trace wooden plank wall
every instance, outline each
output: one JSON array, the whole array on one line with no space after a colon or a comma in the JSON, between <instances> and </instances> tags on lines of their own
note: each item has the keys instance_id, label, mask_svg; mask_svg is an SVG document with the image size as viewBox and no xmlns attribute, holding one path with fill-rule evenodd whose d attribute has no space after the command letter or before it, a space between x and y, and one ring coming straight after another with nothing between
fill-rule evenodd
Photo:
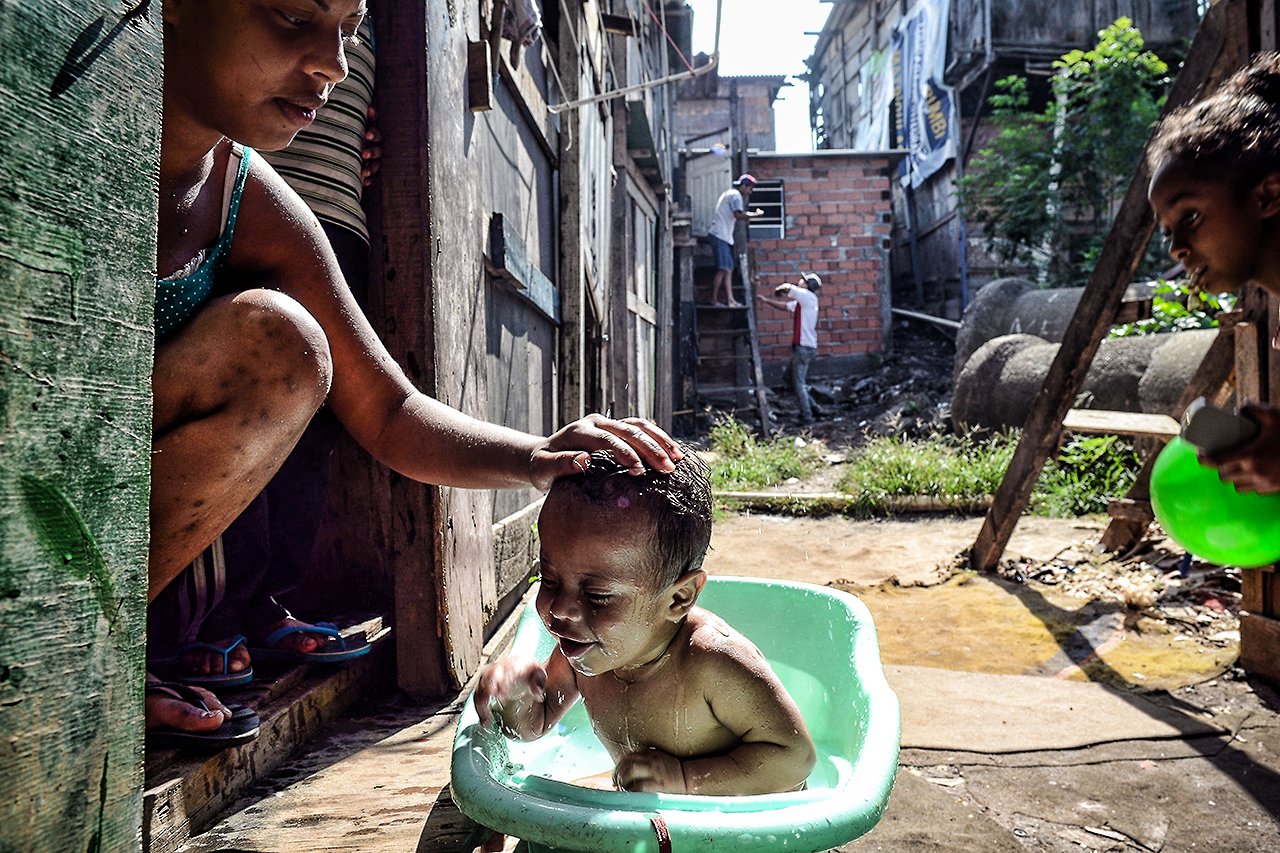
<instances>
[{"instance_id":1,"label":"wooden plank wall","mask_svg":"<svg viewBox=\"0 0 1280 853\"><path fill-rule=\"evenodd\" d=\"M1253 322L1238 326L1236 352L1237 402L1241 404L1251 399L1280 404L1280 355L1271 344L1280 333L1280 316L1278 300L1256 289L1246 295L1245 314L1253 318ZM1280 683L1280 573L1272 566L1242 573L1240 664L1249 671ZM1280 5L1274 0L1249 0L1248 11L1249 51L1275 51L1280 45Z\"/></svg>"},{"instance_id":2,"label":"wooden plank wall","mask_svg":"<svg viewBox=\"0 0 1280 853\"><path fill-rule=\"evenodd\" d=\"M556 320L486 271L490 222L501 213L530 270L554 280L557 265L555 171L560 149L559 126L547 118L539 50L526 50L520 67L510 65L506 40L501 41L486 111L473 111L467 101L469 44L488 43L488 4L457 5L443 0L388 0L378 5L379 45L377 95L384 139L383 172L369 195L374 238L369 315L392 354L420 389L471 415L543 435L560 424L556 408ZM391 603L400 687L416 694L433 695L454 691L476 669L486 627L513 581L522 577L517 555L529 553L527 507L540 497L531 489L500 492L430 488L387 472L354 447L344 449L324 559L340 563L348 585L359 591L369 579ZM501 538L502 570L495 570L495 535ZM494 529L505 518L522 531Z\"/></svg>"},{"instance_id":3,"label":"wooden plank wall","mask_svg":"<svg viewBox=\"0 0 1280 853\"><path fill-rule=\"evenodd\" d=\"M1131 0L1093 0L1089 3L1063 3L1058 0L961 0L959 9L953 8L957 24L980 20L981 11L973 7L985 5L990 7L992 40L997 48L1024 51L1039 49L1064 53L1063 45L1090 46L1096 42L1096 33L1122 16L1130 18L1142 33L1147 44L1160 50L1183 42L1187 34L1195 30L1197 11L1195 2L1170 3L1135 2Z\"/></svg>"},{"instance_id":4,"label":"wooden plank wall","mask_svg":"<svg viewBox=\"0 0 1280 853\"><path fill-rule=\"evenodd\" d=\"M559 193L561 238L560 259L561 317L558 390L560 411L563 418L571 419L586 412L587 377L586 352L590 317L585 284L585 267L581 245L574 237L583 230L582 167L575 150L584 124L581 109L561 113L560 120L566 131L560 135L560 168ZM581 96L584 63L577 37L577 22L569 15L560 13L557 40L559 47L557 59L565 102L571 101Z\"/></svg>"},{"instance_id":5,"label":"wooden plank wall","mask_svg":"<svg viewBox=\"0 0 1280 853\"><path fill-rule=\"evenodd\" d=\"M5 114L0 163L0 407L5 419L0 446L0 757L0 848L15 851L124 851L138 848L141 808L142 714L147 547L154 250L159 150L161 39L159 3L128 16L125 4L103 0L52 0L42 3L0 3L0 96Z\"/></svg>"}]
</instances>

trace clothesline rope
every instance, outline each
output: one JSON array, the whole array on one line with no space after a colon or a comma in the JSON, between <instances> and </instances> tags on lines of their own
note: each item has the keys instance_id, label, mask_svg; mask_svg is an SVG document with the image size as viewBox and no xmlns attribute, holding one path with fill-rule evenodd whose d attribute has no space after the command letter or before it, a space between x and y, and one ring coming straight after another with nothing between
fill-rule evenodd
<instances>
[{"instance_id":1,"label":"clothesline rope","mask_svg":"<svg viewBox=\"0 0 1280 853\"><path fill-rule=\"evenodd\" d=\"M659 19L648 0L641 0L650 17L657 23L667 41L675 51L687 70L692 73L695 69L676 43L668 31L664 21ZM665 18L665 7L663 17Z\"/></svg>"},{"instance_id":2,"label":"clothesline rope","mask_svg":"<svg viewBox=\"0 0 1280 853\"><path fill-rule=\"evenodd\" d=\"M546 106L549 112L556 115L565 110L616 98L635 92L644 91L673 82L699 77L708 73L717 67L719 46L721 17L723 6L723 0L717 0L716 15L715 42L711 59L706 65L638 84L611 90L597 95L568 102ZM560 0L562 9L567 16L568 12L564 5L564 0Z\"/></svg>"}]
</instances>

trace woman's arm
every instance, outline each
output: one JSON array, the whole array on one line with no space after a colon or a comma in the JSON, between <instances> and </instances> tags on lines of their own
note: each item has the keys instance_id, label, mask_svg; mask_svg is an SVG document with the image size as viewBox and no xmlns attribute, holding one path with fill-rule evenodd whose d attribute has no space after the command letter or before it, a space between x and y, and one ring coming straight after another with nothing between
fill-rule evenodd
<instances>
[{"instance_id":1,"label":"woman's arm","mask_svg":"<svg viewBox=\"0 0 1280 853\"><path fill-rule=\"evenodd\" d=\"M547 439L473 418L417 390L383 345L349 291L331 249L313 213L261 158L253 159L229 263L261 286L275 288L298 300L319 323L328 339L333 362L333 383L327 402L353 437L377 459L402 474L423 482L477 488L517 487L531 484L545 489L556 476L573 472L586 462L586 451L608 449L627 467L670 470L679 453L673 440L654 424L640 419L614 420L595 415L575 422Z\"/></svg>"}]
</instances>

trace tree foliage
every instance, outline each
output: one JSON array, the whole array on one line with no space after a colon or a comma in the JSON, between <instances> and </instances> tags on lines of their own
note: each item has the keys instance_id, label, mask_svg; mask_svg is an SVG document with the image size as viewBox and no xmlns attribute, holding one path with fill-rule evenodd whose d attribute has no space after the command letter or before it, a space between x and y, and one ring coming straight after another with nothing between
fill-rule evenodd
<instances>
[{"instance_id":1,"label":"tree foliage","mask_svg":"<svg viewBox=\"0 0 1280 853\"><path fill-rule=\"evenodd\" d=\"M1027 79L1014 75L996 81L996 92L988 100L996 133L989 146L979 151L959 184L964 215L984 228L988 249L1004 264L1037 269L1046 286L1079 286L1089 275L1162 104L1168 81L1166 63L1145 48L1143 37L1128 18L1121 18L1099 33L1099 44L1088 51L1072 50L1054 62L1049 102L1041 109L1033 109Z\"/></svg>"}]
</instances>

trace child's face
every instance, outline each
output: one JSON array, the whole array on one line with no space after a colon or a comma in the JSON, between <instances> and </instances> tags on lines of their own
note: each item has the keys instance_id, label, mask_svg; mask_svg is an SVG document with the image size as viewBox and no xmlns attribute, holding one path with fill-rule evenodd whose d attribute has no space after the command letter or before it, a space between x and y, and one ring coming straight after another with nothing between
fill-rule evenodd
<instances>
[{"instance_id":1,"label":"child's face","mask_svg":"<svg viewBox=\"0 0 1280 853\"><path fill-rule=\"evenodd\" d=\"M672 589L654 590L646 540L650 522L640 509L632 507L606 513L568 499L561 491L549 495L539 518L541 581L535 607L573 668L584 675L592 676L649 663L661 655L671 638L671 625L683 612L672 615Z\"/></svg>"},{"instance_id":2,"label":"child's face","mask_svg":"<svg viewBox=\"0 0 1280 853\"><path fill-rule=\"evenodd\" d=\"M334 84L345 78L347 71L343 39L353 35L364 14L366 0L165 0L165 106L167 119L171 110L179 110L196 125L254 147L272 151L287 145L298 131L310 124Z\"/></svg>"},{"instance_id":3,"label":"child's face","mask_svg":"<svg viewBox=\"0 0 1280 853\"><path fill-rule=\"evenodd\" d=\"M1167 240L1170 255L1182 264L1189 274L1199 273L1201 289L1214 292L1233 291L1256 277L1259 249L1263 244L1264 208L1254 191L1242 195L1226 179L1210 180L1176 158L1160 163L1151 181L1149 196L1157 221Z\"/></svg>"}]
</instances>

